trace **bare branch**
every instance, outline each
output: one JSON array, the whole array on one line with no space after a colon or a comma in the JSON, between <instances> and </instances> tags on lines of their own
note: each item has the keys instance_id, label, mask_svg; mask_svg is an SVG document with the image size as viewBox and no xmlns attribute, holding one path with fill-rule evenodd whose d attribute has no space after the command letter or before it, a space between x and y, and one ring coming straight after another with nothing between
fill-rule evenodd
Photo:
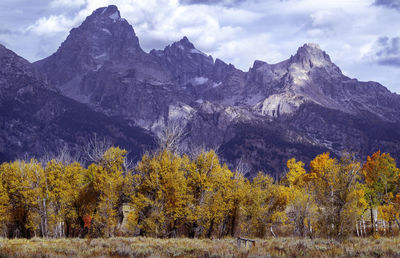
<instances>
[{"instance_id":1,"label":"bare branch","mask_svg":"<svg viewBox=\"0 0 400 258\"><path fill-rule=\"evenodd\" d=\"M251 166L246 162L244 157L242 155L241 157L237 162L235 168L236 172L241 175L243 176L251 172Z\"/></svg>"},{"instance_id":2,"label":"bare branch","mask_svg":"<svg viewBox=\"0 0 400 258\"><path fill-rule=\"evenodd\" d=\"M158 140L158 144L160 149L163 150L168 150L172 152L178 152L182 148L181 143L188 133L186 130L184 125L178 120L169 120L165 128L161 132L159 135Z\"/></svg>"},{"instance_id":3,"label":"bare branch","mask_svg":"<svg viewBox=\"0 0 400 258\"><path fill-rule=\"evenodd\" d=\"M88 143L83 147L83 152L87 161L96 163L100 162L102 158L104 153L111 147L112 147L112 143L107 139L104 137L101 139L98 138L96 134L94 134L93 138L89 139Z\"/></svg>"}]
</instances>

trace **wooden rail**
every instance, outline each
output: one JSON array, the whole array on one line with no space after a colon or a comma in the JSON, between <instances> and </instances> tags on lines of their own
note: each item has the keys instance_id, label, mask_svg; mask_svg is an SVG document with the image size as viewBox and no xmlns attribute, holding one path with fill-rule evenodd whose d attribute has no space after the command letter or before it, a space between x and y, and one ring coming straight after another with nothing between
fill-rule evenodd
<instances>
[{"instance_id":1,"label":"wooden rail","mask_svg":"<svg viewBox=\"0 0 400 258\"><path fill-rule=\"evenodd\" d=\"M237 246L239 250L241 247L241 243L243 240L246 248L247 246L247 242L249 242L253 244L254 247L255 245L255 240L248 239L239 237L237 239Z\"/></svg>"}]
</instances>

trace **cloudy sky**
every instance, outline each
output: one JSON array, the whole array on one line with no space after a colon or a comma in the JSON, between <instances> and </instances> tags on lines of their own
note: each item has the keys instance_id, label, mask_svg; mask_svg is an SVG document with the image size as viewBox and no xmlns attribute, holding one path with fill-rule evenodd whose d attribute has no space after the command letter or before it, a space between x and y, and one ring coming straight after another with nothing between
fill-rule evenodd
<instances>
[{"instance_id":1,"label":"cloudy sky","mask_svg":"<svg viewBox=\"0 0 400 258\"><path fill-rule=\"evenodd\" d=\"M331 57L347 76L365 81L372 80L380 82L392 91L400 93L400 0L179 0L22 0L0 0L0 43L29 60L35 61L54 53L72 28L77 26L96 8L113 4L118 6L122 17L127 19L133 26L144 50L161 49L186 35L200 50L234 65L246 72L256 59L271 63L275 63L286 59L296 52L297 48L307 42L318 43Z\"/></svg>"}]
</instances>

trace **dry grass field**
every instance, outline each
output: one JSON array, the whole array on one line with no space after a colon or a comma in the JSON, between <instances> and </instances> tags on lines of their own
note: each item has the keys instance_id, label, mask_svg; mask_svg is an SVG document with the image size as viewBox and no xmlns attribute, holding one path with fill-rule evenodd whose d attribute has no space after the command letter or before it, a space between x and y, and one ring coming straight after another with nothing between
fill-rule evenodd
<instances>
[{"instance_id":1,"label":"dry grass field","mask_svg":"<svg viewBox=\"0 0 400 258\"><path fill-rule=\"evenodd\" d=\"M382 238L378 239L368 238L351 238L341 243L333 240L317 239L282 238L258 239L255 247L243 247L238 251L236 239L230 238L218 240L176 238L178 239L158 239L137 237L133 238L87 239L45 239L35 238L30 240L22 239L0 239L0 257L7 257L295 257L400 257L400 238Z\"/></svg>"}]
</instances>

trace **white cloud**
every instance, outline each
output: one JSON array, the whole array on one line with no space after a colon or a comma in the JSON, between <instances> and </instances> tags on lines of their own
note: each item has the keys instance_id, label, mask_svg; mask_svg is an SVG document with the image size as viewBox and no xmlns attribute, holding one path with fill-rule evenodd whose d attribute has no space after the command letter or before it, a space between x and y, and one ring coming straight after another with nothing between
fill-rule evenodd
<instances>
[{"instance_id":1,"label":"white cloud","mask_svg":"<svg viewBox=\"0 0 400 258\"><path fill-rule=\"evenodd\" d=\"M51 15L53 16L45 17L41 18L35 22L36 23L32 25L27 28L27 32L32 32L40 36L62 32L68 31L74 24L75 23L73 19L69 19L62 15L56 16Z\"/></svg>"},{"instance_id":2,"label":"white cloud","mask_svg":"<svg viewBox=\"0 0 400 258\"><path fill-rule=\"evenodd\" d=\"M270 63L275 63L280 61L286 58L281 55L277 49L279 48L271 43L271 36L267 34L261 34L245 38L232 40L219 45L216 51L213 52L213 55L218 57L223 60L234 65L239 64L245 64L240 68L246 70L252 65L255 60L262 60L266 61Z\"/></svg>"},{"instance_id":3,"label":"white cloud","mask_svg":"<svg viewBox=\"0 0 400 258\"><path fill-rule=\"evenodd\" d=\"M86 0L54 0L50 2L50 7L54 8L65 7L79 7L86 4Z\"/></svg>"},{"instance_id":4,"label":"white cloud","mask_svg":"<svg viewBox=\"0 0 400 258\"><path fill-rule=\"evenodd\" d=\"M343 9L337 9L335 10L320 10L310 15L312 19L312 26L317 27L334 26L332 25L337 24L338 20L345 17L343 14Z\"/></svg>"}]
</instances>

